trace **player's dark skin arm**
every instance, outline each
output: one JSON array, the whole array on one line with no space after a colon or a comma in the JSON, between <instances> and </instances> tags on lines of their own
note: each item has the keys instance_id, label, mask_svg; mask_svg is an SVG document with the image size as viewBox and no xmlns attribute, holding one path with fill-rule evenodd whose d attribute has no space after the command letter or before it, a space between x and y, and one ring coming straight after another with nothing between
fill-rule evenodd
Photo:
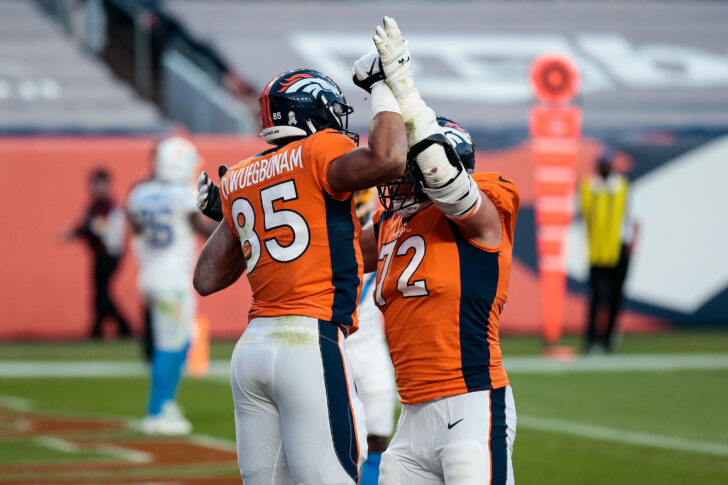
<instances>
[{"instance_id":1,"label":"player's dark skin arm","mask_svg":"<svg viewBox=\"0 0 728 485\"><path fill-rule=\"evenodd\" d=\"M348 192L366 189L400 176L405 171L407 148L407 138L403 118L397 113L384 111L377 114L372 120L369 131L369 147L360 147L349 152L332 161L327 172L328 183L333 191L340 192Z\"/></svg>"},{"instance_id":2,"label":"player's dark skin arm","mask_svg":"<svg viewBox=\"0 0 728 485\"><path fill-rule=\"evenodd\" d=\"M457 225L464 236L469 239L481 245L489 247L496 247L500 244L502 232L502 225L500 216L496 207L489 197L481 189L480 193L481 201L481 205L479 209L474 215L467 219L463 220L453 220Z\"/></svg>"},{"instance_id":3,"label":"player's dark skin arm","mask_svg":"<svg viewBox=\"0 0 728 485\"><path fill-rule=\"evenodd\" d=\"M373 225L363 229L360 236L360 244L363 261L363 269L364 273L369 273L377 270L377 266L378 253L377 248L377 243L374 232Z\"/></svg>"},{"instance_id":4,"label":"player's dark skin arm","mask_svg":"<svg viewBox=\"0 0 728 485\"><path fill-rule=\"evenodd\" d=\"M406 162L407 142L406 133L402 116L392 112L381 112L375 116L370 126L369 147L361 147L347 153L332 161L327 173L328 181L332 190L339 192L348 192L368 188L401 175L404 171ZM193 285L200 295L205 296L225 288L236 281L240 276L245 266L242 250L239 242L222 223L207 241L197 263L193 280Z\"/></svg>"},{"instance_id":5,"label":"player's dark skin arm","mask_svg":"<svg viewBox=\"0 0 728 485\"><path fill-rule=\"evenodd\" d=\"M239 279L245 268L245 261L239 240L234 236L223 219L219 224L204 246L196 264L193 279L193 285L196 291L202 296L206 296L221 290L229 286Z\"/></svg>"},{"instance_id":6,"label":"player's dark skin arm","mask_svg":"<svg viewBox=\"0 0 728 485\"><path fill-rule=\"evenodd\" d=\"M200 213L191 213L190 216L190 222L194 230L203 237L208 238L212 235L218 225L217 221L215 221L204 216Z\"/></svg>"}]
</instances>

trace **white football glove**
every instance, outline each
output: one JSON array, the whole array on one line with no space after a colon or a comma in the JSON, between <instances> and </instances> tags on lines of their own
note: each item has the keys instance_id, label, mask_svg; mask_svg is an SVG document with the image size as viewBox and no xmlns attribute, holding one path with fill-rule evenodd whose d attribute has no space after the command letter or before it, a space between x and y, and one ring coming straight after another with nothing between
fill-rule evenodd
<instances>
[{"instance_id":1,"label":"white football glove","mask_svg":"<svg viewBox=\"0 0 728 485\"><path fill-rule=\"evenodd\" d=\"M397 113L401 115L401 111L398 102L387 83L384 80L384 75L381 70L380 61L376 50L372 50L358 59L354 64L352 68L354 84L371 93L371 115L372 119L379 113L385 111Z\"/></svg>"},{"instance_id":2,"label":"white football glove","mask_svg":"<svg viewBox=\"0 0 728 485\"><path fill-rule=\"evenodd\" d=\"M197 206L200 211L204 211L208 205L208 201L211 191L209 186L213 184L204 170L200 175L198 179L197 188Z\"/></svg>"},{"instance_id":3,"label":"white football glove","mask_svg":"<svg viewBox=\"0 0 728 485\"><path fill-rule=\"evenodd\" d=\"M407 41L403 38L395 20L389 17L383 17L384 27L378 25L373 39L381 61L381 67L387 82L397 99L401 100L416 91L411 73L411 62L409 47Z\"/></svg>"},{"instance_id":4,"label":"white football glove","mask_svg":"<svg viewBox=\"0 0 728 485\"><path fill-rule=\"evenodd\" d=\"M384 28L378 25L373 39L381 60L381 68L385 75L385 79L397 100L407 129L408 143L410 148L433 135L441 134L442 130L437 123L434 111L422 100L411 73L411 59L408 42L403 38L395 20L389 17L384 17ZM459 169L450 163L442 146L435 144L430 146L415 157L427 187L441 187L456 177Z\"/></svg>"},{"instance_id":5,"label":"white football glove","mask_svg":"<svg viewBox=\"0 0 728 485\"><path fill-rule=\"evenodd\" d=\"M357 59L352 67L353 79L354 84L370 93L374 85L384 81L384 75L380 68L380 63L377 51L373 50Z\"/></svg>"},{"instance_id":6,"label":"white football glove","mask_svg":"<svg viewBox=\"0 0 728 485\"><path fill-rule=\"evenodd\" d=\"M223 216L219 187L211 181L207 173L203 171L198 178L197 191L197 207L206 216L218 221L222 220ZM219 170L222 176L228 170L223 164Z\"/></svg>"}]
</instances>

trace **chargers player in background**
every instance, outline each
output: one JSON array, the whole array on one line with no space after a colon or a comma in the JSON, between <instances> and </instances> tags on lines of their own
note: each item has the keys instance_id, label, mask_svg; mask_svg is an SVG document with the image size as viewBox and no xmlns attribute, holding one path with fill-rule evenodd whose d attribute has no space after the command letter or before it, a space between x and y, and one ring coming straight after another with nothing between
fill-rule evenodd
<instances>
[{"instance_id":1,"label":"chargers player in background","mask_svg":"<svg viewBox=\"0 0 728 485\"><path fill-rule=\"evenodd\" d=\"M353 208L353 192L390 180L404 173L407 145L405 128L397 102L384 82L372 91L372 120L369 132L369 147L357 147L345 127L351 110L336 83L328 77L310 69L298 69L274 77L260 96L263 139L275 146L232 167L222 178L219 190L203 172L197 185L202 213L212 213L221 203L224 219L204 246L195 268L194 287L203 296L225 289L246 272L253 294L248 324L231 358L231 382L235 408L236 439L240 472L245 485L302 483L319 484L350 484L359 482L359 468L367 455L366 433L361 403L356 393L343 338L357 329L355 310L361 289L362 263L359 239L361 228ZM399 59L390 55L398 41L383 32L374 39L384 66Z\"/></svg>"},{"instance_id":2,"label":"chargers player in background","mask_svg":"<svg viewBox=\"0 0 728 485\"><path fill-rule=\"evenodd\" d=\"M141 424L142 431L149 434L188 434L192 425L185 419L176 403L175 398L191 338L192 324L196 311L196 303L192 288L192 271L197 249L196 233L208 237L217 225L202 216L196 208L196 193L191 184L199 165L199 157L196 149L188 140L172 136L161 142L154 152L154 177L137 185L132 189L127 202L127 214L135 234L135 251L139 266L139 287L149 314L153 346L151 360L150 393L146 417Z\"/></svg>"},{"instance_id":3,"label":"chargers player in background","mask_svg":"<svg viewBox=\"0 0 728 485\"><path fill-rule=\"evenodd\" d=\"M393 370L385 340L382 315L374 302L373 294L375 285L376 272L364 273L362 290L357 309L359 329L346 340L346 347L352 366L352 370L358 394L365 408L368 449L368 457L361 471L361 485L377 485L381 455L386 448L388 439L392 432L394 424L394 410L396 395ZM356 192L354 197L357 216L364 229L372 225L372 219L377 200L375 187Z\"/></svg>"},{"instance_id":4,"label":"chargers player in background","mask_svg":"<svg viewBox=\"0 0 728 485\"><path fill-rule=\"evenodd\" d=\"M471 173L474 168L474 147L467 132L450 120L438 119L421 98L410 74L410 54L405 42L397 56L402 62L379 68L375 53L369 53L371 67L367 81L358 84L366 89L386 81L397 98L408 129L408 171L403 177L378 187L384 211L376 213L372 229L362 233L361 244L366 272L377 268L375 299L384 316L386 334L403 408L395 434L380 463L380 485L439 484L514 484L511 458L516 422L514 400L502 362L498 334L499 315L505 305L519 195L513 182L496 173ZM400 34L393 20L385 19L393 38Z\"/></svg>"}]
</instances>

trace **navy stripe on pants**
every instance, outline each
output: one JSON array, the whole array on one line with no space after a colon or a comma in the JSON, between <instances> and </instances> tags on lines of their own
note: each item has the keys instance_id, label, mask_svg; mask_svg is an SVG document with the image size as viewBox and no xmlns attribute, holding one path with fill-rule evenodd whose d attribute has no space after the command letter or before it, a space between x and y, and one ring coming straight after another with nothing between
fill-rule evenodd
<instances>
[{"instance_id":1,"label":"navy stripe on pants","mask_svg":"<svg viewBox=\"0 0 728 485\"><path fill-rule=\"evenodd\" d=\"M350 400L343 356L338 343L338 327L330 322L319 320L319 339L327 398L330 426L336 454L342 466L348 475L357 483L359 472L358 467L359 453L352 406Z\"/></svg>"},{"instance_id":2,"label":"navy stripe on pants","mask_svg":"<svg viewBox=\"0 0 728 485\"><path fill-rule=\"evenodd\" d=\"M490 390L490 412L491 417L489 446L491 455L492 485L505 485L507 480L508 458L507 430L506 417L506 387Z\"/></svg>"}]
</instances>

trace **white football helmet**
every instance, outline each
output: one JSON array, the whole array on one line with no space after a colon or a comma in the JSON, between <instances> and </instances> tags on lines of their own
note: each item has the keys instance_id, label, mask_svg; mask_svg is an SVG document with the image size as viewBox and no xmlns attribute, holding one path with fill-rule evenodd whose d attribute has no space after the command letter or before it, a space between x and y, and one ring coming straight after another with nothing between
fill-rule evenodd
<instances>
[{"instance_id":1,"label":"white football helmet","mask_svg":"<svg viewBox=\"0 0 728 485\"><path fill-rule=\"evenodd\" d=\"M178 137L171 137L162 141L156 148L154 164L155 178L162 181L171 182L191 182L193 177L196 173L200 162L200 158L196 148L192 143L185 139Z\"/></svg>"}]
</instances>

